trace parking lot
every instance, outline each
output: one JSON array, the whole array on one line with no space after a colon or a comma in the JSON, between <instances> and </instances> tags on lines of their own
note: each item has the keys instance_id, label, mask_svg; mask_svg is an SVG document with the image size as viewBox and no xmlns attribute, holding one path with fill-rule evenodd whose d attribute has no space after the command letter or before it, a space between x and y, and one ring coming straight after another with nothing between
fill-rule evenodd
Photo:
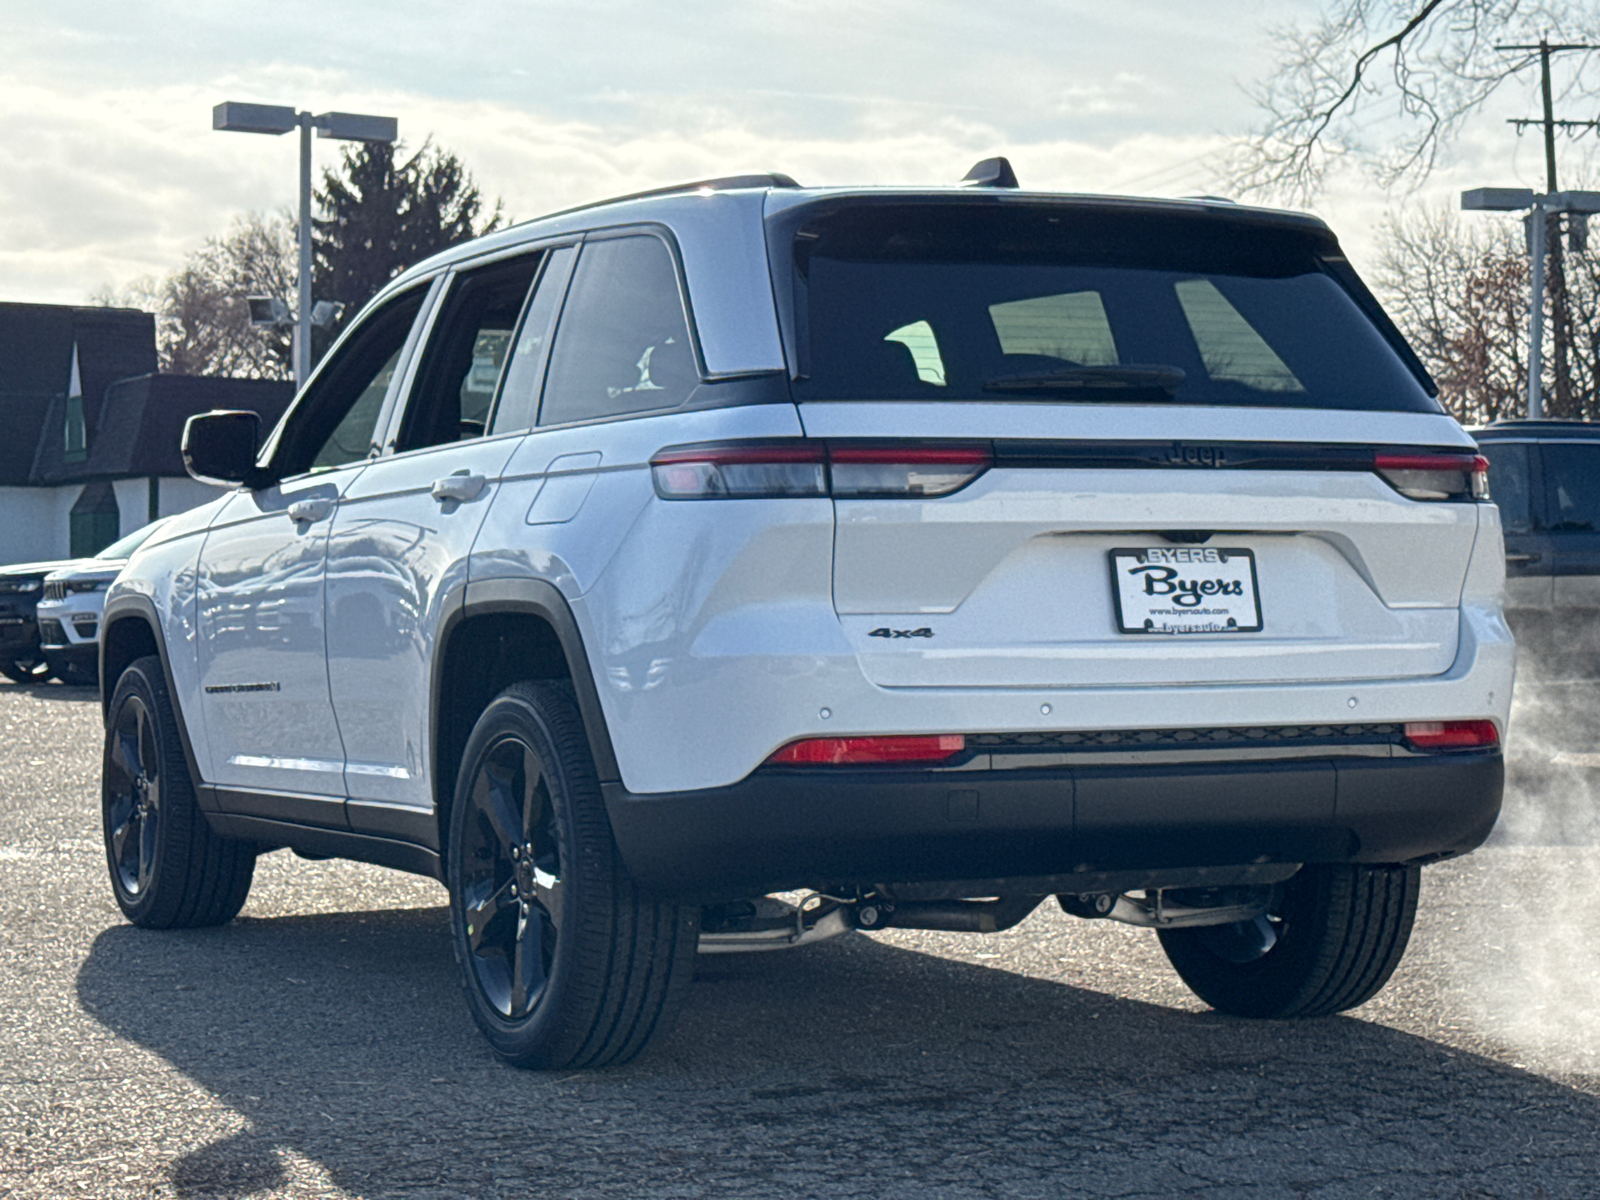
<instances>
[{"instance_id":1,"label":"parking lot","mask_svg":"<svg viewBox=\"0 0 1600 1200\"><path fill-rule=\"evenodd\" d=\"M1593 1195L1600 1091L1600 823L1594 820L1600 757L1538 735L1593 697L1568 691L1525 696L1513 724L1513 790L1495 843L1470 858L1428 869L1412 949L1387 991L1352 1015L1297 1024L1254 1023L1212 1016L1179 984L1149 933L1041 910L1011 932L987 938L901 931L848 937L793 953L705 959L677 1031L635 1064L601 1073L540 1075L501 1066L472 1026L456 985L439 885L367 867L267 855L242 918L222 930L149 934L124 923L107 888L98 817L99 712L89 689L0 685L0 1158L0 1196L215 1197L271 1196L964 1197L968 1196L1553 1197Z\"/></svg>"}]
</instances>

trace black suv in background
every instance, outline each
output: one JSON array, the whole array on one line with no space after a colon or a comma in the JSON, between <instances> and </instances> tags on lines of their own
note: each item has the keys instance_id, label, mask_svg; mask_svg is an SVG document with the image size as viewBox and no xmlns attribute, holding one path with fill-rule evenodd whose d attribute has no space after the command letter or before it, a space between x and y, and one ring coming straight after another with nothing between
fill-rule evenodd
<instances>
[{"instance_id":1,"label":"black suv in background","mask_svg":"<svg viewBox=\"0 0 1600 1200\"><path fill-rule=\"evenodd\" d=\"M59 562L10 565L0 569L0 674L18 683L47 681L53 672L42 653L35 615L36 605L41 597L44 575L66 564Z\"/></svg>"},{"instance_id":2,"label":"black suv in background","mask_svg":"<svg viewBox=\"0 0 1600 1200\"><path fill-rule=\"evenodd\" d=\"M1489 463L1490 494L1500 509L1506 552L1505 616L1517 639L1519 682L1600 681L1600 423L1519 420L1499 422L1473 433Z\"/></svg>"}]
</instances>

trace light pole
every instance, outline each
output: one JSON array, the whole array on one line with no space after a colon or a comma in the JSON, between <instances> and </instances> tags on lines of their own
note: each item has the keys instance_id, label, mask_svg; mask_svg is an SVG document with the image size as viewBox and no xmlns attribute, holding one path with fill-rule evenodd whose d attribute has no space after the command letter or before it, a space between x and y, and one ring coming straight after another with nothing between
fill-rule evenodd
<instances>
[{"instance_id":1,"label":"light pole","mask_svg":"<svg viewBox=\"0 0 1600 1200\"><path fill-rule=\"evenodd\" d=\"M1542 371L1543 311L1546 271L1548 217L1561 213L1585 215L1600 213L1600 192L1590 191L1549 192L1540 196L1527 188L1491 188L1472 189L1461 194L1461 208L1470 211L1530 211L1529 249L1531 262L1531 289L1529 331L1530 344L1527 388L1528 418L1536 420L1543 416L1541 375Z\"/></svg>"},{"instance_id":2,"label":"light pole","mask_svg":"<svg viewBox=\"0 0 1600 1200\"><path fill-rule=\"evenodd\" d=\"M299 215L298 226L298 296L293 345L294 374L297 391L311 372L310 341L312 314L311 205L311 135L314 128L318 137L393 144L397 137L397 119L389 117L333 112L316 115L285 106L222 102L213 109L214 130L280 135L298 127L300 131Z\"/></svg>"}]
</instances>

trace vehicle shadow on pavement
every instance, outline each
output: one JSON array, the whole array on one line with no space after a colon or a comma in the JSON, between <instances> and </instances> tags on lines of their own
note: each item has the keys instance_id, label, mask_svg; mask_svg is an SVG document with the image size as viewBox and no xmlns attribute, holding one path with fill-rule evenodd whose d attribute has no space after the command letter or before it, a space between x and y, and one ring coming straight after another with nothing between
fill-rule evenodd
<instances>
[{"instance_id":1,"label":"vehicle shadow on pavement","mask_svg":"<svg viewBox=\"0 0 1600 1200\"><path fill-rule=\"evenodd\" d=\"M528 1073L502 1066L477 1035L458 990L442 908L241 920L221 930L151 933L120 924L98 935L76 981L81 1007L114 1033L158 1054L244 1119L248 1128L169 1163L159 1187L187 1198L240 1197L283 1189L286 1151L316 1161L344 1192L369 1196L838 1196L1305 1195L1578 1196L1589 1188L1600 1098L1475 1055L1354 1018L1255 1024L1146 1002L853 936L792 953L705 959L679 1026L636 1063L602 1072ZM1081 933L1058 922L1022 943L1030 954Z\"/></svg>"}]
</instances>

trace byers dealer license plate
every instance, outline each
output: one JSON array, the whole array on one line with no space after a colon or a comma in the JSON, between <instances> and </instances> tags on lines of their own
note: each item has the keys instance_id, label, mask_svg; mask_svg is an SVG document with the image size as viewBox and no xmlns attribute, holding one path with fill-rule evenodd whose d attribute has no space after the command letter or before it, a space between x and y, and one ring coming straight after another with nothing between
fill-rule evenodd
<instances>
[{"instance_id":1,"label":"byers dealer license plate","mask_svg":"<svg viewBox=\"0 0 1600 1200\"><path fill-rule=\"evenodd\" d=\"M1253 551L1204 547L1173 547L1169 548L1113 549L1110 554L1118 626L1123 633L1182 634L1253 632L1263 630Z\"/></svg>"}]
</instances>

